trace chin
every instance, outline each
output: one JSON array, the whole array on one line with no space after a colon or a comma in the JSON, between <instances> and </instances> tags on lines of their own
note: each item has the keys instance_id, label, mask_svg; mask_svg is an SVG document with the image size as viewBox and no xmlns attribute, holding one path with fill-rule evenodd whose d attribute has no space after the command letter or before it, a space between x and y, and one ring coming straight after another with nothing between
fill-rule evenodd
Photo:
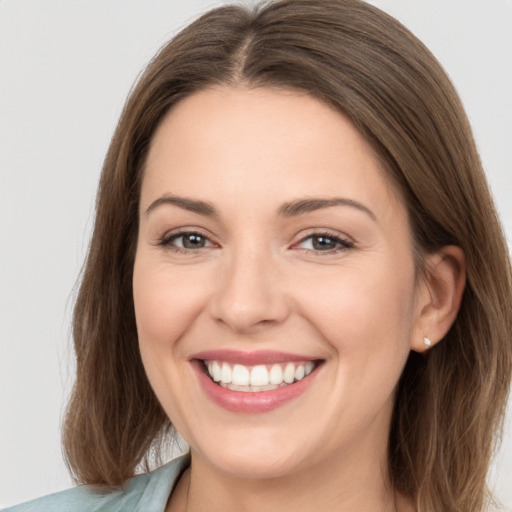
<instances>
[{"instance_id":1,"label":"chin","mask_svg":"<svg viewBox=\"0 0 512 512\"><path fill-rule=\"evenodd\" d=\"M208 459L210 465L225 473L243 478L268 479L285 476L292 473L305 463L304 443L298 443L294 446L302 446L300 451L292 447L292 444L283 443L282 439L278 440L265 439L255 434L244 441L238 443L229 434L224 437L230 440L229 445L215 445L205 446L204 450L190 448L201 457Z\"/></svg>"},{"instance_id":2,"label":"chin","mask_svg":"<svg viewBox=\"0 0 512 512\"><path fill-rule=\"evenodd\" d=\"M216 466L222 471L228 474L242 478L251 479L272 479L286 476L294 472L299 464L293 457L287 457L277 451L272 454L251 453L235 454L227 453L220 457L216 457L215 462Z\"/></svg>"}]
</instances>

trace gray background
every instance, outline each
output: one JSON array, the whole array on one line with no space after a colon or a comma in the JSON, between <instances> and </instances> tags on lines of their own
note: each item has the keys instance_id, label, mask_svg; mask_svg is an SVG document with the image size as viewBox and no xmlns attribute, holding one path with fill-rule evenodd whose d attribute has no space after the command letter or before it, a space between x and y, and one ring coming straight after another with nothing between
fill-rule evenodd
<instances>
[{"instance_id":1,"label":"gray background","mask_svg":"<svg viewBox=\"0 0 512 512\"><path fill-rule=\"evenodd\" d=\"M66 488L71 484L61 457L59 430L64 404L72 380L73 366L70 345L70 317L76 280L86 249L91 228L94 197L101 164L114 127L131 84L151 56L177 30L217 3L203 0L0 0L0 422L0 507ZM512 0L374 0L376 4L405 23L435 53L450 74L465 103L508 237L512 236L512 150ZM506 437L490 479L505 506L512 508L512 420L509 414Z\"/></svg>"}]
</instances>

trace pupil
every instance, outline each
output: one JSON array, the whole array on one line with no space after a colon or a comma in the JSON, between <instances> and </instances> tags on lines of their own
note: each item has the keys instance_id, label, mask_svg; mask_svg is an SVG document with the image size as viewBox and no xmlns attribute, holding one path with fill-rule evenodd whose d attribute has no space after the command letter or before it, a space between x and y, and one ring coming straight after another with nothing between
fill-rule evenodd
<instances>
[{"instance_id":1,"label":"pupil","mask_svg":"<svg viewBox=\"0 0 512 512\"><path fill-rule=\"evenodd\" d=\"M183 246L186 248L199 248L204 247L204 239L203 237L199 235L191 234L192 235L188 235L184 236L183 241Z\"/></svg>"},{"instance_id":2,"label":"pupil","mask_svg":"<svg viewBox=\"0 0 512 512\"><path fill-rule=\"evenodd\" d=\"M319 236L321 237L314 237L313 240L313 247L316 249L321 250L325 250L334 249L336 246L336 242L331 239L327 237Z\"/></svg>"}]
</instances>

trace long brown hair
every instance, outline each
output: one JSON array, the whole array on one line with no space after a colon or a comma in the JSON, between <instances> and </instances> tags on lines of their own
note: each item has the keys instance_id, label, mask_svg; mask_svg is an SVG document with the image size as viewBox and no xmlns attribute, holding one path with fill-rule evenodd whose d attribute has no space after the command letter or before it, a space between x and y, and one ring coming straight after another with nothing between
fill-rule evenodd
<instances>
[{"instance_id":1,"label":"long brown hair","mask_svg":"<svg viewBox=\"0 0 512 512\"><path fill-rule=\"evenodd\" d=\"M410 498L420 510L481 512L487 504L486 473L501 429L512 369L512 312L511 275L507 249L464 110L450 81L432 54L403 26L385 13L359 0L285 0L266 3L252 9L235 6L214 9L187 27L162 49L147 68L128 99L106 157L97 198L95 226L74 313L74 339L77 362L77 376L64 427L64 445L68 463L78 483L121 485L160 443L165 443L173 429L147 381L139 354L132 296L132 273L137 236L139 192L149 143L162 118L180 99L206 87L219 84L290 88L306 92L333 106L349 118L374 149L408 209L419 267L423 256L451 243L461 247L467 258L467 284L458 316L446 338L432 349L426 359L412 352L399 383L389 442L389 470L396 489Z\"/></svg>"}]
</instances>

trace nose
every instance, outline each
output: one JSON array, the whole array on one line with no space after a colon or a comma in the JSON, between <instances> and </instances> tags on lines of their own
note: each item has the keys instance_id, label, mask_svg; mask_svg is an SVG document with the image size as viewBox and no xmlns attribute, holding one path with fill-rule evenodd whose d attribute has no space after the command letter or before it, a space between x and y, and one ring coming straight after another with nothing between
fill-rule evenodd
<instances>
[{"instance_id":1,"label":"nose","mask_svg":"<svg viewBox=\"0 0 512 512\"><path fill-rule=\"evenodd\" d=\"M210 312L215 321L228 327L233 331L240 334L252 334L281 323L287 318L290 312L289 304L284 288L284 277L273 259L259 251L249 249L227 258L217 276L217 286L210 302Z\"/></svg>"}]
</instances>

